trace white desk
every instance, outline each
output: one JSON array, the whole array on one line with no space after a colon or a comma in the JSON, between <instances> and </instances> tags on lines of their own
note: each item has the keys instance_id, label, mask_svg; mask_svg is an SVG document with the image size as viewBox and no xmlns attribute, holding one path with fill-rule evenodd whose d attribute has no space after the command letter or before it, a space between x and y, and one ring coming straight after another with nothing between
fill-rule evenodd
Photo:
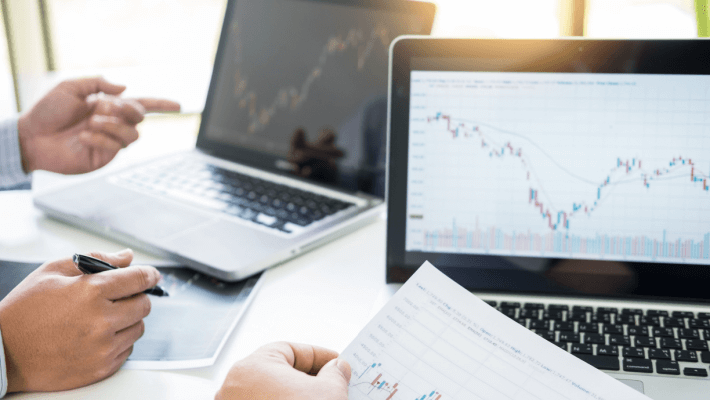
<instances>
[{"instance_id":1,"label":"white desk","mask_svg":"<svg viewBox=\"0 0 710 400\"><path fill-rule=\"evenodd\" d=\"M214 366L206 368L176 371L149 371L121 370L111 377L94 385L62 393L29 393L10 395L9 399L211 399L234 362L245 357L261 345L274 341L282 340L315 344L341 351L370 319L372 308L384 286L385 240L385 221L378 221L347 236L266 272L263 277L263 285L244 317L231 336ZM0 259L53 259L92 249L111 251L123 248L120 244L97 237L46 217L33 208L29 192L0 192ZM186 149L194 142L194 131L183 138L180 132L160 130L158 125L164 125L166 121L156 121L156 133L153 137L144 130L143 135L112 168L117 168L153 155L145 150L144 146L166 135ZM35 189L39 190L57 183L55 176L36 176ZM136 253L136 260L141 262L160 261L143 253ZM168 152L179 148L163 149Z\"/></svg>"}]
</instances>

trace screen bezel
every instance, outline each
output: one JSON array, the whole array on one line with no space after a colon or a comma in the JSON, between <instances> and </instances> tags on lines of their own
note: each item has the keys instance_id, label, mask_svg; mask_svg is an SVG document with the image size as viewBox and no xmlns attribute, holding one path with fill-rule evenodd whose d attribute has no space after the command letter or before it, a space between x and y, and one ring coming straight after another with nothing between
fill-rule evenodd
<instances>
[{"instance_id":1,"label":"screen bezel","mask_svg":"<svg viewBox=\"0 0 710 400\"><path fill-rule=\"evenodd\" d=\"M217 93L218 77L223 64L229 37L229 32L234 18L238 0L229 0L227 5L215 60L210 84L200 124L196 145L198 149L213 156L274 173L291 177L296 179L337 189L331 185L320 184L304 178L298 177L289 170L278 166L287 163L286 157L280 157L275 155L221 142L217 140L210 139L207 134L208 126L212 104ZM436 8L434 4L425 2L400 0L391 1L385 0L284 0L288 1L302 1L315 2L376 10L400 12L410 15L420 15L425 24L423 29L429 34L433 24Z\"/></svg>"},{"instance_id":2,"label":"screen bezel","mask_svg":"<svg viewBox=\"0 0 710 400\"><path fill-rule=\"evenodd\" d=\"M710 303L710 291L705 283L710 281L710 267L704 265L649 263L626 263L634 275L636 287L630 293L588 293L563 287L536 273L518 269L501 257L481 255L405 252L409 125L410 72L414 61L420 70L455 71L537 72L579 72L702 75L710 74L710 40L608 40L562 39L531 40L523 39L448 39L403 37L392 44L390 72L389 164L387 182L388 219L387 224L386 279L388 283L401 283L407 280L424 261L428 260L460 284L469 289L483 292L614 298ZM505 65L496 69L476 67L475 63L491 65L486 59L505 60Z\"/></svg>"}]
</instances>

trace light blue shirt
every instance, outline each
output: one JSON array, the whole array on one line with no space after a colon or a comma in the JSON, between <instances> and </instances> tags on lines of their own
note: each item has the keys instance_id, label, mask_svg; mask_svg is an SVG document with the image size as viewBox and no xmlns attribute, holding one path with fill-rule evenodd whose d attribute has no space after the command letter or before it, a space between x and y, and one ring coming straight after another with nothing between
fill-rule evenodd
<instances>
[{"instance_id":1,"label":"light blue shirt","mask_svg":"<svg viewBox=\"0 0 710 400\"><path fill-rule=\"evenodd\" d=\"M0 123L0 189L9 189L28 185L31 181L31 175L25 173L22 167L22 163L18 133L17 119L11 119Z\"/></svg>"},{"instance_id":2,"label":"light blue shirt","mask_svg":"<svg viewBox=\"0 0 710 400\"><path fill-rule=\"evenodd\" d=\"M7 392L8 385L6 367L4 353L4 347L2 343L2 335L0 331L0 398L4 397Z\"/></svg>"},{"instance_id":3,"label":"light blue shirt","mask_svg":"<svg viewBox=\"0 0 710 400\"><path fill-rule=\"evenodd\" d=\"M18 134L17 119L12 119L0 123L0 189L7 189L25 186L31 183L31 175L25 173L22 167L19 138ZM1 331L0 333L0 398L4 397L7 392L8 383L7 380L7 372Z\"/></svg>"}]
</instances>

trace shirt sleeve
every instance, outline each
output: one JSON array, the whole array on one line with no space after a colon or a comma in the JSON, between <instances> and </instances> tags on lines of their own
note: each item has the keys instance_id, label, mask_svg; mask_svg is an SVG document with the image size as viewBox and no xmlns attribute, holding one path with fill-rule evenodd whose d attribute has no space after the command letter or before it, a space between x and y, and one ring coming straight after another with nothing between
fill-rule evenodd
<instances>
[{"instance_id":1,"label":"shirt sleeve","mask_svg":"<svg viewBox=\"0 0 710 400\"><path fill-rule=\"evenodd\" d=\"M17 119L11 119L0 123L0 189L6 189L26 186L31 183L31 175L24 172L22 165L18 132Z\"/></svg>"},{"instance_id":2,"label":"shirt sleeve","mask_svg":"<svg viewBox=\"0 0 710 400\"><path fill-rule=\"evenodd\" d=\"M2 340L2 335L0 331L0 398L2 398L6 395L8 386L6 366L4 352L4 348Z\"/></svg>"}]
</instances>

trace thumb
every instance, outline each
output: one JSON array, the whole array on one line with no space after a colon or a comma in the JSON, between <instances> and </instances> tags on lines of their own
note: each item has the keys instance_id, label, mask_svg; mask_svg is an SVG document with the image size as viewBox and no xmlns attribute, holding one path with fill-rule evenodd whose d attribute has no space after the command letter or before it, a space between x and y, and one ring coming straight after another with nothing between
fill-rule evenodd
<instances>
[{"instance_id":1,"label":"thumb","mask_svg":"<svg viewBox=\"0 0 710 400\"><path fill-rule=\"evenodd\" d=\"M93 77L91 78L86 78L73 80L67 82L73 85L78 95L85 97L102 92L109 95L120 95L126 88L126 86L114 84L107 81L102 77Z\"/></svg>"},{"instance_id":2,"label":"thumb","mask_svg":"<svg viewBox=\"0 0 710 400\"><path fill-rule=\"evenodd\" d=\"M318 378L327 380L330 382L342 387L346 392L351 378L351 368L348 362L341 359L337 358L332 360L322 367L317 375Z\"/></svg>"},{"instance_id":3,"label":"thumb","mask_svg":"<svg viewBox=\"0 0 710 400\"><path fill-rule=\"evenodd\" d=\"M103 78L98 78L96 83L98 91L109 95L113 95L117 96L126 90L126 86L124 85L116 84L109 82Z\"/></svg>"}]
</instances>

